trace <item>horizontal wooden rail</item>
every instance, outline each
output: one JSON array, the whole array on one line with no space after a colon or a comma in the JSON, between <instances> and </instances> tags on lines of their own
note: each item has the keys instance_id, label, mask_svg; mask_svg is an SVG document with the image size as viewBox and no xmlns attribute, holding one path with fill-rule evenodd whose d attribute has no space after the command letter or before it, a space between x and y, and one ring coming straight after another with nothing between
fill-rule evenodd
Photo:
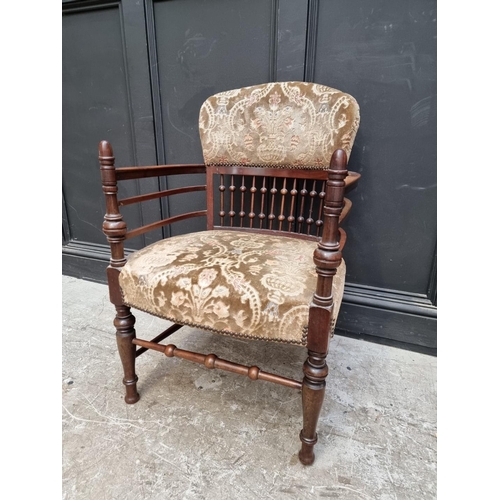
<instances>
[{"instance_id":1,"label":"horizontal wooden rail","mask_svg":"<svg viewBox=\"0 0 500 500\"><path fill-rule=\"evenodd\" d=\"M152 338L151 342L156 343L160 342L174 333L184 326L184 325L177 324L173 324L163 332L153 339ZM137 350L135 356L138 357L149 349L145 347L141 347L141 348Z\"/></svg>"},{"instance_id":2,"label":"horizontal wooden rail","mask_svg":"<svg viewBox=\"0 0 500 500\"><path fill-rule=\"evenodd\" d=\"M342 251L345 245L347 236L345 232L342 228L339 228L340 238L340 251Z\"/></svg>"},{"instance_id":3,"label":"horizontal wooden rail","mask_svg":"<svg viewBox=\"0 0 500 500\"><path fill-rule=\"evenodd\" d=\"M345 179L345 187L346 191L350 190L351 189L356 185L359 180L361 176L362 175L356 172L350 171L349 171L347 176Z\"/></svg>"},{"instance_id":4,"label":"horizontal wooden rail","mask_svg":"<svg viewBox=\"0 0 500 500\"><path fill-rule=\"evenodd\" d=\"M121 167L115 169L116 177L117 181L154 177L173 175L178 175L199 174L206 173L206 166L203 164L178 164L174 165L167 165L132 167ZM328 170L277 169L261 167L245 167L244 171L246 175L284 177L309 178L313 179L326 180L328 176ZM237 175L242 174L241 167L223 166L225 167L212 167L216 173L221 173ZM346 185L346 189L350 189L357 183L362 175L353 171L349 171L345 181Z\"/></svg>"},{"instance_id":5,"label":"horizontal wooden rail","mask_svg":"<svg viewBox=\"0 0 500 500\"><path fill-rule=\"evenodd\" d=\"M165 219L131 230L126 233L126 239L129 239L145 233L152 230L159 228L172 223L195 217L206 216L207 214L207 210L200 210L202 211L191 212L175 216Z\"/></svg>"},{"instance_id":6,"label":"horizontal wooden rail","mask_svg":"<svg viewBox=\"0 0 500 500\"><path fill-rule=\"evenodd\" d=\"M206 166L203 164L179 164L177 165L165 165L153 166L131 167L121 167L115 169L116 177L117 181L144 178L174 175L206 173Z\"/></svg>"},{"instance_id":7,"label":"horizontal wooden rail","mask_svg":"<svg viewBox=\"0 0 500 500\"><path fill-rule=\"evenodd\" d=\"M132 204L151 200L174 195L200 191L206 191L206 185L197 185L195 186L187 186L185 187L166 190L156 192L142 195L139 195L123 199L118 201L119 206L124 206Z\"/></svg>"},{"instance_id":8,"label":"horizontal wooden rail","mask_svg":"<svg viewBox=\"0 0 500 500\"><path fill-rule=\"evenodd\" d=\"M345 198L344 199L344 206L340 215L339 219L339 223L343 222L345 218L346 218L352 207L352 203L349 199Z\"/></svg>"},{"instance_id":9,"label":"horizontal wooden rail","mask_svg":"<svg viewBox=\"0 0 500 500\"><path fill-rule=\"evenodd\" d=\"M281 178L316 179L327 180L328 176L328 173L326 169L308 169L310 170L295 168L263 167L244 166L246 167L234 165L236 166L208 166L209 170L216 174L255 176L261 176Z\"/></svg>"},{"instance_id":10,"label":"horizontal wooden rail","mask_svg":"<svg viewBox=\"0 0 500 500\"><path fill-rule=\"evenodd\" d=\"M246 376L253 380L262 380L272 382L292 388L302 390L302 383L289 378L276 375L262 371L256 366L249 367L218 358L215 354L210 354L206 355L190 351L178 349L175 345L171 344L166 346L136 338L132 342L137 345L163 353L168 357L177 357L201 364L205 365L207 368L212 369L216 368Z\"/></svg>"},{"instance_id":11,"label":"horizontal wooden rail","mask_svg":"<svg viewBox=\"0 0 500 500\"><path fill-rule=\"evenodd\" d=\"M315 169L311 170L288 168L255 167L229 166L212 166L208 168L215 174L255 176L264 176L280 178L314 179L319 180L328 180L328 169ZM355 185L361 176L361 174L352 171L348 171L348 175L345 179L346 189L349 189Z\"/></svg>"}]
</instances>

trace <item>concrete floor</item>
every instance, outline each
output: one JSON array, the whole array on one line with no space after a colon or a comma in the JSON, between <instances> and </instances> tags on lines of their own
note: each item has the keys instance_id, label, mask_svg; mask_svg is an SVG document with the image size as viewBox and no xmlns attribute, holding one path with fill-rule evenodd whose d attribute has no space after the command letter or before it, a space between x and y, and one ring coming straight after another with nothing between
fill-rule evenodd
<instances>
[{"instance_id":1,"label":"concrete floor","mask_svg":"<svg viewBox=\"0 0 500 500\"><path fill-rule=\"evenodd\" d=\"M137 362L141 400L135 405L124 404L121 365L116 350L112 322L115 311L108 300L106 286L63 276L63 411L63 499L69 499L254 499L425 499L436 498L436 358L339 336L332 339L328 363L330 370L324 404L318 428L315 465L306 468L297 460L301 425L301 399L299 391L216 370L153 352L144 353ZM195 330L185 327L167 340L179 347L204 353L214 352L222 358L246 364L256 364L263 369L300 380L305 348L258 342L245 342ZM136 327L140 338L151 339L165 328L166 322L138 312Z\"/></svg>"}]
</instances>

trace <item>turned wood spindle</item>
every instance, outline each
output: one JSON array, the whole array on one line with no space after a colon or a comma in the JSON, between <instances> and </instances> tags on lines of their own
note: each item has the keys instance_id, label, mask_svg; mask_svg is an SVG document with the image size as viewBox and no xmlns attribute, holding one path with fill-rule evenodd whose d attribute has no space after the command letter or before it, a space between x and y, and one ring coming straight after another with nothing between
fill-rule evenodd
<instances>
[{"instance_id":1,"label":"turned wood spindle","mask_svg":"<svg viewBox=\"0 0 500 500\"><path fill-rule=\"evenodd\" d=\"M276 187L276 177L273 177L273 182L271 190L270 188L271 199L271 203L270 212L268 216L269 223L268 225L268 229L272 230L273 226L273 222L276 217L274 213L275 196L278 191Z\"/></svg>"},{"instance_id":2,"label":"turned wood spindle","mask_svg":"<svg viewBox=\"0 0 500 500\"><path fill-rule=\"evenodd\" d=\"M243 227L244 217L245 217L244 204L245 194L247 187L246 189L245 182L245 177L243 174L242 179L242 183L239 189L241 194L240 213L239 211L240 223L240 227Z\"/></svg>"},{"instance_id":3,"label":"turned wood spindle","mask_svg":"<svg viewBox=\"0 0 500 500\"><path fill-rule=\"evenodd\" d=\"M283 180L283 186L281 190L280 189L281 199L280 213L278 217L279 225L278 231L282 231L283 221L285 220L286 216L284 215L285 205L286 196L288 192L287 188L286 187L287 180L285 177Z\"/></svg>"},{"instance_id":4,"label":"turned wood spindle","mask_svg":"<svg viewBox=\"0 0 500 500\"><path fill-rule=\"evenodd\" d=\"M250 228L253 228L253 222L256 214L255 214L254 210L255 194L257 190L256 185L256 176L252 176L252 185L250 189L251 197L250 211L248 215L250 220Z\"/></svg>"},{"instance_id":5,"label":"turned wood spindle","mask_svg":"<svg viewBox=\"0 0 500 500\"><path fill-rule=\"evenodd\" d=\"M315 223L317 227L316 232L316 236L320 236L322 225L323 227L323 219L322 221L323 211L324 199L326 195L325 190L325 182L323 181L322 185L321 190L318 195L320 202L318 214L318 218Z\"/></svg>"},{"instance_id":6,"label":"turned wood spindle","mask_svg":"<svg viewBox=\"0 0 500 500\"><path fill-rule=\"evenodd\" d=\"M310 199L309 216L306 221L307 227L307 234L310 235L311 230L313 223L314 225L314 220L312 217L315 199L317 195L317 193L315 190L316 184L316 180L314 180L313 183L312 189L309 193Z\"/></svg>"},{"instance_id":7,"label":"turned wood spindle","mask_svg":"<svg viewBox=\"0 0 500 500\"><path fill-rule=\"evenodd\" d=\"M300 192L301 200L301 202L299 216L297 219L298 225L298 233L301 233L304 220L305 220L304 216L305 200L308 193L307 189L306 188L306 179L304 179L303 182L303 186Z\"/></svg>"},{"instance_id":8,"label":"turned wood spindle","mask_svg":"<svg viewBox=\"0 0 500 500\"><path fill-rule=\"evenodd\" d=\"M219 213L220 219L220 225L223 226L224 224L224 218L225 214L224 205L224 193L226 189L224 182L224 176L222 173L220 176L220 183L219 187L220 195L220 209Z\"/></svg>"},{"instance_id":9,"label":"turned wood spindle","mask_svg":"<svg viewBox=\"0 0 500 500\"><path fill-rule=\"evenodd\" d=\"M288 387L301 390L302 383L292 379L278 375L262 371L258 366L250 366L250 367L219 358L214 354L210 354L206 355L196 352L180 349L173 344L163 345L140 339L135 339L133 344L141 346L144 349L150 349L162 352L168 357L176 357L201 364L210 369L219 369L242 375L247 376L252 380L261 380L276 383Z\"/></svg>"},{"instance_id":10,"label":"turned wood spindle","mask_svg":"<svg viewBox=\"0 0 500 500\"><path fill-rule=\"evenodd\" d=\"M236 189L236 187L234 184L234 177L235 176L231 175L231 180L229 188L230 194L230 209L229 213L230 219L230 227L233 227L234 223L234 218L236 214L234 210L234 193Z\"/></svg>"},{"instance_id":11,"label":"turned wood spindle","mask_svg":"<svg viewBox=\"0 0 500 500\"><path fill-rule=\"evenodd\" d=\"M290 191L291 199L290 210L290 214L287 219L288 223L289 223L288 228L288 232L292 232L294 225L295 217L294 215L295 203L298 192L296 188L297 180L295 177L293 180L293 186L291 190Z\"/></svg>"},{"instance_id":12,"label":"turned wood spindle","mask_svg":"<svg viewBox=\"0 0 500 500\"><path fill-rule=\"evenodd\" d=\"M263 229L264 221L266 216L264 212L264 208L265 204L267 191L266 184L266 178L264 175L262 178L262 186L260 189L261 197L261 201L260 212L258 216L258 217L260 221L260 229Z\"/></svg>"}]
</instances>

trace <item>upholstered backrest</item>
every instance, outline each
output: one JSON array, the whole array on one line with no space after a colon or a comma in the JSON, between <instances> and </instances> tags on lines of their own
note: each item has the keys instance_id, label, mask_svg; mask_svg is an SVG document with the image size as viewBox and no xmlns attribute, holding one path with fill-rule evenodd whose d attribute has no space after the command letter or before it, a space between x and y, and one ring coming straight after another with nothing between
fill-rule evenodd
<instances>
[{"instance_id":1,"label":"upholstered backrest","mask_svg":"<svg viewBox=\"0 0 500 500\"><path fill-rule=\"evenodd\" d=\"M314 83L298 82L276 82L227 91L216 94L206 100L201 108L199 120L200 135L205 163L212 166L230 165L316 169L324 169L328 167L333 150L343 148L349 157L359 124L359 107L354 97L335 89Z\"/></svg>"}]
</instances>

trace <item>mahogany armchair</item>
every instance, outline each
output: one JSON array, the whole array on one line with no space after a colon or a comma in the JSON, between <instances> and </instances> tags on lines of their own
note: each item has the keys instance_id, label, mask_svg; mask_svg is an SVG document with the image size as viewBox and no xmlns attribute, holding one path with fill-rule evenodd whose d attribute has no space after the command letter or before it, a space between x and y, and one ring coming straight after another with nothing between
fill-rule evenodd
<instances>
[{"instance_id":1,"label":"mahogany armchair","mask_svg":"<svg viewBox=\"0 0 500 500\"><path fill-rule=\"evenodd\" d=\"M99 144L99 157L106 210L103 227L111 248L111 260L107 271L110 299L116 308L115 322L118 350L123 366L126 404L139 401L134 359L146 351L151 350L246 376L253 380L269 381L302 391L303 421L299 458L305 466L313 463L317 424L323 400L328 371L326 358L343 294L345 269L342 252L346 236L341 224L352 205L343 193L355 185L361 175L347 170L347 162L359 124L359 108L354 98L338 90L312 83L282 82L258 85L219 93L207 99L201 108L198 124L205 164L115 168L112 146L106 140ZM218 358L215 354L202 354L159 343L184 325L189 325L205 331L251 340L258 339L307 347L302 382ZM161 197L206 190L207 209L172 217L129 230L120 213L120 207ZM173 189L122 199L118 199L118 181L194 173L206 173L206 185ZM179 220L206 215L208 230L163 239L125 257L124 241ZM171 326L151 341L137 339L131 307L174 322Z\"/></svg>"}]
</instances>

